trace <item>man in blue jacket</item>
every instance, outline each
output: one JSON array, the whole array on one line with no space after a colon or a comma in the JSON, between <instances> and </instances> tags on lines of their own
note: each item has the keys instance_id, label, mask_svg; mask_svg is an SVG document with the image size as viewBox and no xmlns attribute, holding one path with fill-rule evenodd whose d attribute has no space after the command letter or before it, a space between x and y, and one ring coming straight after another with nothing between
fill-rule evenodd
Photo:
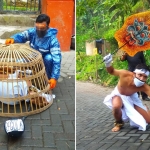
<instances>
[{"instance_id":1,"label":"man in blue jacket","mask_svg":"<svg viewBox=\"0 0 150 150\"><path fill-rule=\"evenodd\" d=\"M57 31L58 33L57 29L53 28L49 28L50 18L50 17L45 14L40 14L37 18L36 20L35 27L34 27L22 32L23 33L18 33L12 36L8 39L6 39L5 44L22 43L29 41L29 45L34 49L40 52L42 55L45 66L46 72L49 80L50 86L51 89L55 88L56 84L57 81L60 75L61 61L61 54L60 45L56 37Z\"/></svg>"}]
</instances>

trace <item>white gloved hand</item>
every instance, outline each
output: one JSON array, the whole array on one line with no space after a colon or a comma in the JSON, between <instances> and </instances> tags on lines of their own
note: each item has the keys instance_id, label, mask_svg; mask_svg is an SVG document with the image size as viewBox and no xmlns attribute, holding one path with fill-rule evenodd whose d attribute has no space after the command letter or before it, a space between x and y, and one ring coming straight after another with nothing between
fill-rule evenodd
<instances>
[{"instance_id":1,"label":"white gloved hand","mask_svg":"<svg viewBox=\"0 0 150 150\"><path fill-rule=\"evenodd\" d=\"M112 55L110 53L104 57L103 60L105 64L106 67L110 67L111 65L112 59Z\"/></svg>"}]
</instances>

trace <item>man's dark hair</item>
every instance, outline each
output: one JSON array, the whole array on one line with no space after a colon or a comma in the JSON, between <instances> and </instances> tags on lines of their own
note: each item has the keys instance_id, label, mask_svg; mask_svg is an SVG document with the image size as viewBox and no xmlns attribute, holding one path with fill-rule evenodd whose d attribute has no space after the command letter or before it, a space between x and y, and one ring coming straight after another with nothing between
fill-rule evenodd
<instances>
[{"instance_id":1,"label":"man's dark hair","mask_svg":"<svg viewBox=\"0 0 150 150\"><path fill-rule=\"evenodd\" d=\"M39 23L46 22L47 24L48 27L50 22L50 17L48 15L44 14L40 14L36 19L36 23Z\"/></svg>"},{"instance_id":2,"label":"man's dark hair","mask_svg":"<svg viewBox=\"0 0 150 150\"><path fill-rule=\"evenodd\" d=\"M138 64L135 69L144 69L148 71L150 71L150 67L145 64L141 63L142 64Z\"/></svg>"}]
</instances>

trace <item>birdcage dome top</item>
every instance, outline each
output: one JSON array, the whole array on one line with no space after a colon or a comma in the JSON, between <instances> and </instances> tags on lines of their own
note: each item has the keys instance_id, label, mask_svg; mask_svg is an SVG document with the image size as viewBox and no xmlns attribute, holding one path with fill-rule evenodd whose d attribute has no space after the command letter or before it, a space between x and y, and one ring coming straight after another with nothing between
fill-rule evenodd
<instances>
[{"instance_id":1,"label":"birdcage dome top","mask_svg":"<svg viewBox=\"0 0 150 150\"><path fill-rule=\"evenodd\" d=\"M0 62L7 63L11 63L9 64L16 63L23 63L25 66L25 64L30 62L34 63L34 61L38 61L37 60L42 58L40 52L36 51L28 46L29 45L21 44L17 44L5 45L1 44L0 47Z\"/></svg>"},{"instance_id":2,"label":"birdcage dome top","mask_svg":"<svg viewBox=\"0 0 150 150\"><path fill-rule=\"evenodd\" d=\"M5 45L1 44L0 47L0 75L1 73L0 80L2 76L2 80L3 78L4 73L6 75L13 74L16 70L20 70L25 72L33 69L34 71L30 77L36 78L35 77L35 76L41 73L41 74L45 72L45 68L43 62L41 54L37 51L29 47L28 45L24 44L17 44ZM23 75L24 79L26 78L25 74L24 76ZM26 77L29 79L29 76ZM21 76L20 78L22 78Z\"/></svg>"}]
</instances>

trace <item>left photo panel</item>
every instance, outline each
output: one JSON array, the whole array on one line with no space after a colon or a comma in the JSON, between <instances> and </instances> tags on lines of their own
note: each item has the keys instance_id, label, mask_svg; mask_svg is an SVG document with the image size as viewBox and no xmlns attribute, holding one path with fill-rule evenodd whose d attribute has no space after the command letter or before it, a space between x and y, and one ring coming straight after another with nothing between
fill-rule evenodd
<instances>
[{"instance_id":1,"label":"left photo panel","mask_svg":"<svg viewBox=\"0 0 150 150\"><path fill-rule=\"evenodd\" d=\"M36 150L40 149L45 150L75 150L75 0L60 1L44 0L35 0L31 1L27 0L20 0L22 1L14 0L12 1L0 0L0 123L1 133L0 137L1 149L14 150L21 149Z\"/></svg>"}]
</instances>

